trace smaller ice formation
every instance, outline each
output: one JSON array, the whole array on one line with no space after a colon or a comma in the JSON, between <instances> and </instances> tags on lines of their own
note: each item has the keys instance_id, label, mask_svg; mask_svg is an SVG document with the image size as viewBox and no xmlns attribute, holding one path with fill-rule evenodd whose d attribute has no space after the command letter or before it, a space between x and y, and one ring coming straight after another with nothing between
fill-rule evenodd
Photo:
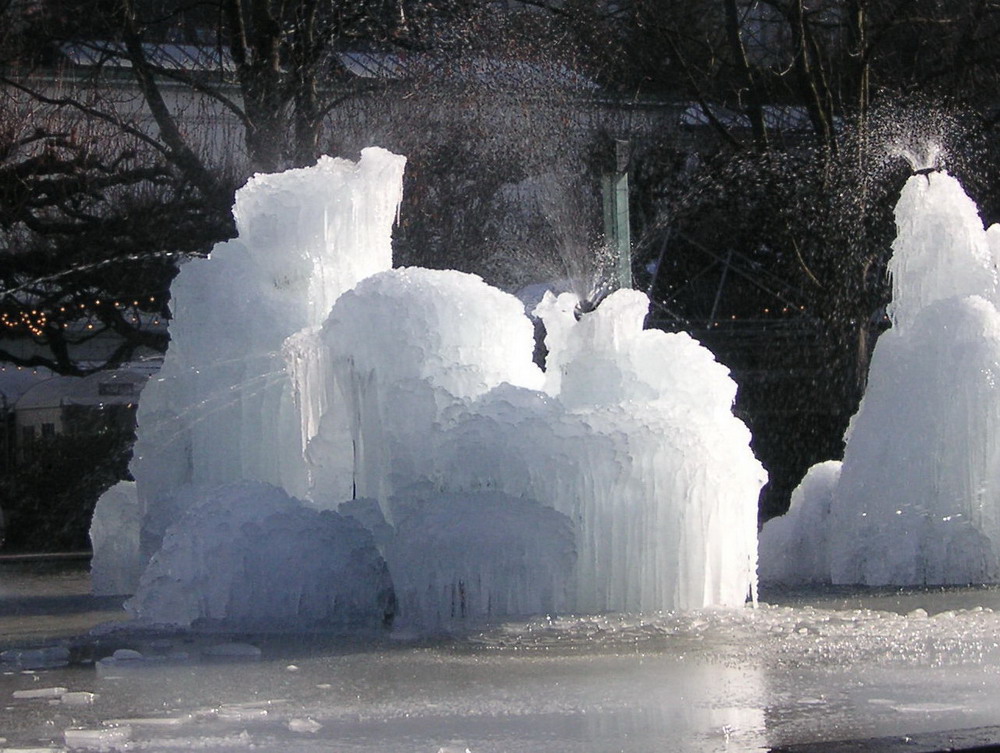
<instances>
[{"instance_id":1,"label":"smaller ice formation","mask_svg":"<svg viewBox=\"0 0 1000 753\"><path fill-rule=\"evenodd\" d=\"M872 357L866 394L848 429L843 463L838 480L834 465L811 470L795 495L788 515L765 524L760 540L761 578L787 582L805 578L841 584L896 585L984 583L1000 580L1000 316L998 312L997 263L1000 258L1000 226L984 229L975 206L954 178L941 171L911 176L896 207L897 236L890 265L893 284L892 328L880 337ZM810 552L800 573L784 561L789 551ZM816 558L827 557L826 567Z\"/></svg>"},{"instance_id":2,"label":"smaller ice formation","mask_svg":"<svg viewBox=\"0 0 1000 753\"><path fill-rule=\"evenodd\" d=\"M535 311L545 323L548 358L544 372L534 363L534 328L520 301L472 275L451 271L391 267L390 232L400 198L403 158L372 148L356 163L325 159L315 168L255 178L237 194L239 238L186 265L175 282L171 345L161 373L142 395L134 471L140 520L139 553L115 553L95 536L102 564L119 557L122 572L144 572L131 608L146 622L267 629L380 621L391 614L390 577L399 621L431 629L459 619L559 612L649 611L743 604L755 586L757 497L766 475L749 448L749 430L731 413L737 387L712 355L689 336L642 329L649 301L638 291L618 290L578 322L575 295L547 296ZM113 517L113 505L102 499L101 522Z\"/></svg>"},{"instance_id":3,"label":"smaller ice formation","mask_svg":"<svg viewBox=\"0 0 1000 753\"><path fill-rule=\"evenodd\" d=\"M842 465L841 461L827 461L810 467L799 486L792 493L789 509L785 514L769 521L762 527L758 542L759 555L758 576L762 583L779 583L791 585L831 582L828 532L830 525L830 512Z\"/></svg>"},{"instance_id":4,"label":"smaller ice formation","mask_svg":"<svg viewBox=\"0 0 1000 753\"><path fill-rule=\"evenodd\" d=\"M141 517L135 481L121 481L103 494L98 501L91 521L90 534L93 550L91 562L91 575L92 587L95 593L109 595L131 594L141 574L140 533Z\"/></svg>"}]
</instances>

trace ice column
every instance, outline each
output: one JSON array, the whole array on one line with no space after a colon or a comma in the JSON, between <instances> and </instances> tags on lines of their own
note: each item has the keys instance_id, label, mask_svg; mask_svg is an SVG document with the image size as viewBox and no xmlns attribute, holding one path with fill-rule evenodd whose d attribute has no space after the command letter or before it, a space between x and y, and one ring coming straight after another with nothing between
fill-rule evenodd
<instances>
[{"instance_id":1,"label":"ice column","mask_svg":"<svg viewBox=\"0 0 1000 753\"><path fill-rule=\"evenodd\" d=\"M144 558L153 553L167 526L179 516L177 490L187 484L212 485L241 481L264 481L300 498L308 493L309 483L303 452L304 439L315 429L322 406L310 402L310 392L322 369L310 360L318 357L317 349L305 344L323 321L334 301L364 277L391 266L391 230L401 198L404 158L379 148L364 149L358 162L322 157L314 167L253 176L237 193L234 211L239 237L216 246L209 257L186 262L172 286L171 344L160 372L144 390L138 414L138 439L131 469L136 480L143 527ZM298 363L294 382L286 360L290 358Z\"/></svg>"},{"instance_id":2,"label":"ice column","mask_svg":"<svg viewBox=\"0 0 1000 753\"><path fill-rule=\"evenodd\" d=\"M1000 227L984 230L976 208L955 179L943 171L909 178L896 207L897 235L890 264L893 286L892 327L880 337L873 354L866 393L848 429L842 467L825 476L831 483L813 484L813 470L795 495L789 522L779 519L766 524L761 539L762 573L783 581L800 577L779 562L787 551L829 552L828 568L809 562L817 578L843 584L900 585L983 583L1000 580L1000 314L997 309L997 256ZM829 521L826 526L804 525L806 518Z\"/></svg>"},{"instance_id":3,"label":"ice column","mask_svg":"<svg viewBox=\"0 0 1000 753\"><path fill-rule=\"evenodd\" d=\"M944 172L910 178L896 208L898 232L889 269L893 278L892 328L879 339L873 357L866 394L847 434L843 468L831 512L831 576L835 583L896 584L932 584L995 581L999 576L1000 518L1000 318L996 306L996 264L989 239L998 231L985 232L975 206L955 179Z\"/></svg>"}]
</instances>

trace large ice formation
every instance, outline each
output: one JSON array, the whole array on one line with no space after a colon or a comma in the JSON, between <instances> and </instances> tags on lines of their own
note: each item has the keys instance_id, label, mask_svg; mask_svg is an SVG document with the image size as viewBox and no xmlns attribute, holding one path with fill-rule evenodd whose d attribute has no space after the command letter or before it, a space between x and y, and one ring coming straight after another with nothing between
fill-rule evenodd
<instances>
[{"instance_id":1,"label":"large ice formation","mask_svg":"<svg viewBox=\"0 0 1000 753\"><path fill-rule=\"evenodd\" d=\"M897 236L890 265L893 284L892 326L878 341L872 358L866 394L848 429L842 469L832 492L824 484L804 487L796 493L810 499L800 504L806 510L829 504L828 524L812 526L774 520L765 525L760 541L761 576L784 580L778 560L789 550L828 552L829 562L824 580L839 584L896 585L981 583L1000 580L1000 315L997 308L997 262L1000 257L1000 226L984 229L975 206L952 176L942 172L910 177L896 207Z\"/></svg>"},{"instance_id":2,"label":"large ice formation","mask_svg":"<svg viewBox=\"0 0 1000 753\"><path fill-rule=\"evenodd\" d=\"M256 178L237 195L238 240L217 246L209 259L188 264L175 282L171 348L159 378L144 391L134 472L142 516L142 560L152 557L135 602L149 619L189 624L208 619L233 624L254 616L229 612L217 592L233 594L235 550L267 556L267 537L260 528L261 548L213 505L235 506L240 486L204 498L203 488L250 481L279 489L312 510L338 510L371 530L353 543L359 552L374 540L387 561L402 621L430 627L455 619L559 611L650 610L743 604L755 585L757 496L766 476L749 448L749 431L731 412L736 386L709 352L688 336L642 329L649 301L640 292L619 291L577 322L574 295L547 296L536 310L547 330L548 361L544 372L533 363L534 329L520 301L468 273L390 267L390 229L400 198L402 158L373 148L357 164L325 159L316 168ZM222 585L202 574L166 588L164 572L192 536L221 558L198 573L215 573ZM274 584L255 596L255 610L288 616ZM327 556L334 584L353 560ZM381 584L368 587L368 604L380 610ZM307 589L296 573L288 589ZM348 536L329 545L351 548Z\"/></svg>"}]
</instances>

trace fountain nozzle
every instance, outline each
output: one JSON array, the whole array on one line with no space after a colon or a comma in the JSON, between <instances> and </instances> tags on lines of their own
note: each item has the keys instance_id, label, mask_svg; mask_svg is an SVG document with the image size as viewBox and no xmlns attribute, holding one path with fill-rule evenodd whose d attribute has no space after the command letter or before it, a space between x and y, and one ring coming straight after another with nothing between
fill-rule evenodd
<instances>
[{"instance_id":1,"label":"fountain nozzle","mask_svg":"<svg viewBox=\"0 0 1000 753\"><path fill-rule=\"evenodd\" d=\"M584 315L593 312L597 307L598 302L590 299L581 299L576 305L574 309L574 316L576 321L580 321Z\"/></svg>"}]
</instances>

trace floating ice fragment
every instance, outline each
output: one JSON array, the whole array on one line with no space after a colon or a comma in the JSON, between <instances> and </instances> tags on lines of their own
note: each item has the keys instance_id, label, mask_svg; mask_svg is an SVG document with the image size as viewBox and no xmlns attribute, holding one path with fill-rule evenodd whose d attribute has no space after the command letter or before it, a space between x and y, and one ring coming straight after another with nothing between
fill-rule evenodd
<instances>
[{"instance_id":1,"label":"floating ice fragment","mask_svg":"<svg viewBox=\"0 0 1000 753\"><path fill-rule=\"evenodd\" d=\"M107 751L120 750L131 740L132 732L131 728L127 726L99 729L92 729L72 728L64 730L64 737L66 745L71 748L98 751Z\"/></svg>"},{"instance_id":2,"label":"floating ice fragment","mask_svg":"<svg viewBox=\"0 0 1000 753\"><path fill-rule=\"evenodd\" d=\"M104 724L111 727L130 726L167 727L179 726L190 722L195 718L190 714L173 717L143 717L112 719L106 720Z\"/></svg>"},{"instance_id":3,"label":"floating ice fragment","mask_svg":"<svg viewBox=\"0 0 1000 753\"><path fill-rule=\"evenodd\" d=\"M60 699L62 704L73 706L83 706L93 704L96 697L94 693L86 691L72 691L63 694Z\"/></svg>"},{"instance_id":4,"label":"floating ice fragment","mask_svg":"<svg viewBox=\"0 0 1000 753\"><path fill-rule=\"evenodd\" d=\"M46 699L57 698L68 692L67 688L63 687L46 687L44 688L25 690L17 690L13 692L14 699Z\"/></svg>"},{"instance_id":5,"label":"floating ice fragment","mask_svg":"<svg viewBox=\"0 0 1000 753\"><path fill-rule=\"evenodd\" d=\"M107 678L111 672L121 670L132 670L141 668L150 663L150 660L143 656L143 654L133 649L118 649L110 656L104 657L95 663L99 676Z\"/></svg>"},{"instance_id":6,"label":"floating ice fragment","mask_svg":"<svg viewBox=\"0 0 1000 753\"><path fill-rule=\"evenodd\" d=\"M301 733L308 733L313 734L323 727L321 724L310 718L294 718L289 720L287 725L290 731Z\"/></svg>"},{"instance_id":7,"label":"floating ice fragment","mask_svg":"<svg viewBox=\"0 0 1000 753\"><path fill-rule=\"evenodd\" d=\"M215 717L221 721L236 722L249 721L266 718L269 712L267 708L248 707L240 705L225 705L216 710Z\"/></svg>"}]
</instances>

